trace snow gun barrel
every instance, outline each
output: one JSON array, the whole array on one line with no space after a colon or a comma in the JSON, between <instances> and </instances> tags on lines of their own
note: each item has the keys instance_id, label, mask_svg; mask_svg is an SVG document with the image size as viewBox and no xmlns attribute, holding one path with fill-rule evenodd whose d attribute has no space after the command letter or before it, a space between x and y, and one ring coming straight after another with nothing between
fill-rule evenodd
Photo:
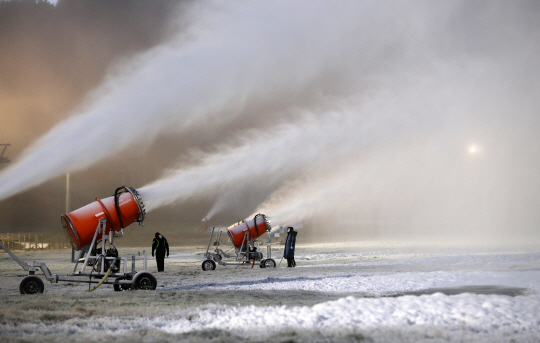
<instances>
[{"instance_id":1,"label":"snow gun barrel","mask_svg":"<svg viewBox=\"0 0 540 343\"><path fill-rule=\"evenodd\" d=\"M257 214L253 219L246 221L242 221L232 225L227 228L228 235L236 248L241 248L246 232L248 232L250 241L257 238L266 232L271 230L270 222L264 214Z\"/></svg>"},{"instance_id":2,"label":"snow gun barrel","mask_svg":"<svg viewBox=\"0 0 540 343\"><path fill-rule=\"evenodd\" d=\"M134 222L138 222L142 225L146 214L143 201L136 190L131 187L122 186L117 188L113 196L103 199L96 198L96 201L69 213L61 215L61 221L65 232L75 250L79 250L91 244L98 225L100 218L107 218L106 224L105 234L110 234L111 230L116 237L120 237L123 233L123 229Z\"/></svg>"}]
</instances>

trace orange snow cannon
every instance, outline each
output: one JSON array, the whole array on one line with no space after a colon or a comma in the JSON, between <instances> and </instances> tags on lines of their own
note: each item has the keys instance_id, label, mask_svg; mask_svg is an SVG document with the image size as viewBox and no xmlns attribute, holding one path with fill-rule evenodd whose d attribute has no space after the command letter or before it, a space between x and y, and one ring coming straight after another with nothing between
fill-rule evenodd
<instances>
[{"instance_id":1,"label":"orange snow cannon","mask_svg":"<svg viewBox=\"0 0 540 343\"><path fill-rule=\"evenodd\" d=\"M236 248L240 248L245 242L247 237L248 237L247 241L252 240L257 238L266 232L271 230L269 222L264 214L257 214L253 219L246 221L239 222L228 227L227 230L228 234ZM248 234L246 237L246 233Z\"/></svg>"},{"instance_id":2,"label":"orange snow cannon","mask_svg":"<svg viewBox=\"0 0 540 343\"><path fill-rule=\"evenodd\" d=\"M74 249L72 253L72 262L76 263L72 273L66 276L53 274L44 262L34 262L30 265L20 260L6 247L0 242L0 248L4 249L28 274L20 281L19 290L21 294L31 294L44 293L44 283L35 272L41 269L46 280L55 283L62 281L88 283L89 287L88 292L92 292L103 284L112 284L115 291L123 291L132 289L155 290L157 286L157 279L147 268L148 255L143 251L143 257L136 259L135 255L131 255L131 268L128 267L128 257L119 257L117 249L113 246L113 237L122 237L124 228L134 222L142 224L146 214L143 202L136 190L130 187L122 186L117 188L113 196L103 199L96 198L96 201L69 213L61 215L61 221L66 234ZM136 270L136 260L143 261L142 269ZM91 283L96 285L90 288Z\"/></svg>"},{"instance_id":3,"label":"orange snow cannon","mask_svg":"<svg viewBox=\"0 0 540 343\"><path fill-rule=\"evenodd\" d=\"M258 260L261 268L276 268L276 261L271 257L271 246L267 244L266 259L263 254L259 249L260 245L257 239L266 232L271 232L271 227L270 222L264 214L257 214L250 220L242 220L228 227L212 227L210 238L202 265L203 271L216 270L216 263L223 266L232 265L251 265L252 269ZM231 262L224 261L223 258L231 258L233 256L220 249L221 233L227 232L230 240L234 246L236 254L235 261ZM215 248L213 252L210 252L210 247L213 241ZM216 232L216 238L213 237Z\"/></svg>"},{"instance_id":4,"label":"orange snow cannon","mask_svg":"<svg viewBox=\"0 0 540 343\"><path fill-rule=\"evenodd\" d=\"M88 246L92 243L96 228L99 224L101 218L106 218L105 233L107 235L111 233L111 229L116 237L123 235L123 229L134 222L138 222L141 226L146 215L144 204L137 191L130 187L123 186L116 189L114 196L103 199L96 198L96 201L69 213L61 215L61 221L65 232L75 250L80 250Z\"/></svg>"}]
</instances>

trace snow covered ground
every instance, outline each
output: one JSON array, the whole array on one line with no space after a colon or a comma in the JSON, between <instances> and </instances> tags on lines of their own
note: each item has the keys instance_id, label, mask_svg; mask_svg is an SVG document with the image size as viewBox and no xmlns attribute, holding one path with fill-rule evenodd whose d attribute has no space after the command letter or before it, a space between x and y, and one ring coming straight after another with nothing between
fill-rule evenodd
<instances>
[{"instance_id":1,"label":"snow covered ground","mask_svg":"<svg viewBox=\"0 0 540 343\"><path fill-rule=\"evenodd\" d=\"M85 292L87 285L74 283L45 284L44 295L28 296L18 295L18 284L24 273L6 254L0 254L0 300L2 304L0 315L0 336L2 342L108 341L153 342L408 342L540 342L540 248L462 249L447 247L414 246L396 243L364 243L305 245L297 247L297 268L267 269L219 265L215 271L203 272L200 267L204 247L174 248L166 262L166 272L157 274L158 286L156 291L113 292L112 286L105 285L91 293ZM46 262L53 273L68 274L74 266L69 262L70 251L44 251L31 253L17 253L24 260ZM142 249L120 249L121 255L138 254ZM280 256L281 247L274 247L273 256ZM156 267L152 260L148 269L155 273Z\"/></svg>"}]
</instances>

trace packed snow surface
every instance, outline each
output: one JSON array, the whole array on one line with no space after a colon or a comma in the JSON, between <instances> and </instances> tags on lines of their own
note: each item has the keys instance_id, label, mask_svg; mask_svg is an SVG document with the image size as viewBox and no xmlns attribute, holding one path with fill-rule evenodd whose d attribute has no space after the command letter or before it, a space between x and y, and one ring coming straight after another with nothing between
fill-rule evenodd
<instances>
[{"instance_id":1,"label":"packed snow surface","mask_svg":"<svg viewBox=\"0 0 540 343\"><path fill-rule=\"evenodd\" d=\"M285 262L273 270L247 266L217 266L217 270L204 272L199 268L204 255L202 248L174 248L166 262L166 273L157 273L155 262L150 260L148 269L158 277L157 291L113 292L111 285L103 286L94 292L87 294L88 285L73 283L46 284L44 295L28 296L18 294L18 282L25 273L5 254L0 254L0 297L4 309L0 315L0 333L4 341L71 341L82 342L110 340L152 342L197 342L201 341L224 342L252 341L303 342L540 342L540 253L535 247L524 249L439 249L358 243L297 246L297 268L284 268ZM31 253L20 253L22 260L46 262L53 273L66 274L72 270L69 251L44 251ZM272 253L279 265L281 247L277 246ZM134 249L126 249L126 254L138 254Z\"/></svg>"}]
</instances>

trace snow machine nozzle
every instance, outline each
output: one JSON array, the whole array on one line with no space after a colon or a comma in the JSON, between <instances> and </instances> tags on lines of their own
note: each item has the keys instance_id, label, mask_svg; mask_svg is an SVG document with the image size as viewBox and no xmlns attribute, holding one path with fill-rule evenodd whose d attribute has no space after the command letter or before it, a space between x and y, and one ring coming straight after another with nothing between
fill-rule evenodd
<instances>
[{"instance_id":1,"label":"snow machine nozzle","mask_svg":"<svg viewBox=\"0 0 540 343\"><path fill-rule=\"evenodd\" d=\"M79 250L91 244L97 226L98 226L100 218L106 218L107 222L105 230L108 235L112 230L114 237L121 237L123 233L123 229L134 222L138 222L140 226L143 225L146 213L143 201L139 194L133 187L121 186L116 189L113 196L103 199L96 198L96 201L69 213L61 216L61 220L64 230L74 249Z\"/></svg>"}]
</instances>

